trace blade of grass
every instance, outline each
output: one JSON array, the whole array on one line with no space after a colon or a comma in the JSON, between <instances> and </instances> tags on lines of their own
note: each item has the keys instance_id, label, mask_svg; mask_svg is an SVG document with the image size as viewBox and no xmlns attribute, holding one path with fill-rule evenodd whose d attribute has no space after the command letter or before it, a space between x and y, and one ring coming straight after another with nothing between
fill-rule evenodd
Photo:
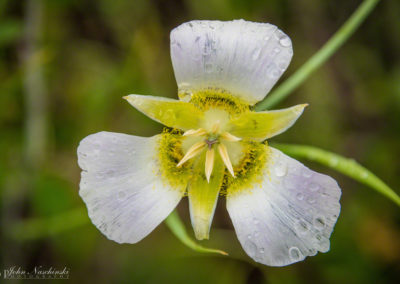
<instances>
[{"instance_id":1,"label":"blade of grass","mask_svg":"<svg viewBox=\"0 0 400 284\"><path fill-rule=\"evenodd\" d=\"M173 211L168 217L165 221L166 224L175 236L184 244L195 251L203 253L213 253L225 255L229 254L221 250L208 248L204 247L197 243L192 239L189 236L185 228L185 227L176 211Z\"/></svg>"},{"instance_id":2,"label":"blade of grass","mask_svg":"<svg viewBox=\"0 0 400 284\"><path fill-rule=\"evenodd\" d=\"M320 149L315 147L303 145L277 144L273 144L273 146L290 156L301 159L305 159L319 163L331 168L368 186L385 196L400 206L400 199L399 195L374 174L364 167L359 164L353 159L346 158L337 154Z\"/></svg>"},{"instance_id":3,"label":"blade of grass","mask_svg":"<svg viewBox=\"0 0 400 284\"><path fill-rule=\"evenodd\" d=\"M340 28L324 45L321 49L317 52L305 63L288 79L279 86L254 107L256 111L262 111L271 108L280 102L288 96L300 85L317 69L329 59L349 38L357 29L365 19L373 10L380 0L365 0Z\"/></svg>"}]
</instances>

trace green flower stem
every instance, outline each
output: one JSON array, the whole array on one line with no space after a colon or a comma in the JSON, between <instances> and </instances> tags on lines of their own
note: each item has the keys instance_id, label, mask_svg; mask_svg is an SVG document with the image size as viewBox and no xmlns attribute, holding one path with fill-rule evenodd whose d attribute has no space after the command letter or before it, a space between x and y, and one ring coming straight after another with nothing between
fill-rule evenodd
<instances>
[{"instance_id":1,"label":"green flower stem","mask_svg":"<svg viewBox=\"0 0 400 284\"><path fill-rule=\"evenodd\" d=\"M190 238L177 212L173 211L165 221L166 224L175 236L184 244L190 248L198 252L205 253L215 253L224 255L228 255L227 253L221 250L207 248L200 245Z\"/></svg>"},{"instance_id":2,"label":"green flower stem","mask_svg":"<svg viewBox=\"0 0 400 284\"><path fill-rule=\"evenodd\" d=\"M360 165L355 160L346 158L341 156L315 147L302 145L276 144L272 145L292 157L305 159L319 163L329 167L362 183L374 189L400 206L400 197L387 185L380 179L367 169Z\"/></svg>"},{"instance_id":3,"label":"green flower stem","mask_svg":"<svg viewBox=\"0 0 400 284\"><path fill-rule=\"evenodd\" d=\"M263 100L256 105L255 110L258 111L269 109L277 104L287 97L295 89L307 79L313 71L317 69L329 59L336 51L356 30L375 7L380 0L364 0L364 1L343 25L325 44L321 49L317 52L304 64L288 79L273 91Z\"/></svg>"}]
</instances>

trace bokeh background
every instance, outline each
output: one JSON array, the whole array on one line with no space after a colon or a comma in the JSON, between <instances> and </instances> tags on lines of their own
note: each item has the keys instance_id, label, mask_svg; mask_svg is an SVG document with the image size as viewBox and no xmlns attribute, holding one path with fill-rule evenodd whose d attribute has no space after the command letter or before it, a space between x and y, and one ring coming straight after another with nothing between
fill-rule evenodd
<instances>
[{"instance_id":1,"label":"bokeh background","mask_svg":"<svg viewBox=\"0 0 400 284\"><path fill-rule=\"evenodd\" d=\"M77 163L76 149L80 140L88 135L102 130L147 136L159 133L163 126L149 120L120 98L131 93L176 97L177 90L169 54L169 32L174 27L191 19L210 19L229 20L238 18L275 24L291 37L294 47L294 59L278 85L320 48L360 4L361 0L263 0L133 0L45 0L0 0L0 117L1 257L0 270L19 265L26 269L41 265L45 267L69 268L72 283L400 283L400 216L398 207L374 191L324 167L306 162L312 168L336 177L343 190L341 215L331 238L331 251L284 268L272 268L256 264L244 254L234 233L223 199L219 202L211 233L211 240L201 244L227 250L232 257L206 255L192 251L177 240L163 223L140 243L133 245L119 245L106 239L89 221L84 204L78 195L80 172ZM373 171L399 193L400 181L400 1L382 1L352 38L320 69L278 107L285 107L300 103L311 104L293 128L271 141L314 145L353 158ZM177 208L191 235L187 199Z\"/></svg>"}]
</instances>

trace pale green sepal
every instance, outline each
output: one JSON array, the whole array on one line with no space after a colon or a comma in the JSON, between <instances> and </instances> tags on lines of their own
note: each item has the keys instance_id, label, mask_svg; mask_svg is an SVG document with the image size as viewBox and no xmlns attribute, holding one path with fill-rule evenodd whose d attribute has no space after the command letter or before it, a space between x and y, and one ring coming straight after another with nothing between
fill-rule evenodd
<instances>
[{"instance_id":1,"label":"pale green sepal","mask_svg":"<svg viewBox=\"0 0 400 284\"><path fill-rule=\"evenodd\" d=\"M209 233L214 213L223 179L225 167L221 159L218 155L215 155L214 168L208 183L205 174L205 150L194 164L193 171L193 177L189 182L188 191L189 203L191 220L195 235L198 240L209 239Z\"/></svg>"},{"instance_id":2,"label":"pale green sepal","mask_svg":"<svg viewBox=\"0 0 400 284\"><path fill-rule=\"evenodd\" d=\"M129 103L141 112L154 120L167 126L184 130L194 129L199 127L199 120L203 117L203 113L193 105L193 104L172 99L162 97L138 95L130 95L124 97Z\"/></svg>"},{"instance_id":3,"label":"pale green sepal","mask_svg":"<svg viewBox=\"0 0 400 284\"><path fill-rule=\"evenodd\" d=\"M226 252L218 249L213 249L202 246L189 237L184 225L181 220L177 212L173 211L167 218L165 221L166 224L172 232L183 244L192 249L195 251L203 253L213 253L225 255L229 255Z\"/></svg>"},{"instance_id":4,"label":"pale green sepal","mask_svg":"<svg viewBox=\"0 0 400 284\"><path fill-rule=\"evenodd\" d=\"M288 108L279 110L259 112L247 112L230 121L230 133L241 138L247 138L260 141L273 137L285 131L294 124L297 119L299 118L307 104L301 104Z\"/></svg>"}]
</instances>

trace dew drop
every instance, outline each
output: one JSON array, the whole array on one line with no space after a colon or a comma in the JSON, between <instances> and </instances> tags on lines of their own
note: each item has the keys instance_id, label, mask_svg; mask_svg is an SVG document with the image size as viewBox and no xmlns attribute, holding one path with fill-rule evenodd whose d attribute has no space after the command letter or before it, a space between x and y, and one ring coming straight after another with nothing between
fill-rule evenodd
<instances>
[{"instance_id":1,"label":"dew drop","mask_svg":"<svg viewBox=\"0 0 400 284\"><path fill-rule=\"evenodd\" d=\"M313 222L316 229L320 230L324 229L326 224L325 219L323 216L319 216L315 218Z\"/></svg>"},{"instance_id":2,"label":"dew drop","mask_svg":"<svg viewBox=\"0 0 400 284\"><path fill-rule=\"evenodd\" d=\"M290 60L283 59L285 60L281 60L278 64L278 68L282 70L285 70L287 66L287 62L290 62Z\"/></svg>"},{"instance_id":3,"label":"dew drop","mask_svg":"<svg viewBox=\"0 0 400 284\"><path fill-rule=\"evenodd\" d=\"M289 256L293 261L297 261L301 259L302 255L300 251L297 247L291 247L289 250Z\"/></svg>"},{"instance_id":4,"label":"dew drop","mask_svg":"<svg viewBox=\"0 0 400 284\"><path fill-rule=\"evenodd\" d=\"M285 35L282 35L284 36L280 38L279 43L284 47L289 47L291 45L291 41L289 37Z\"/></svg>"},{"instance_id":5,"label":"dew drop","mask_svg":"<svg viewBox=\"0 0 400 284\"><path fill-rule=\"evenodd\" d=\"M307 169L303 169L302 172L302 176L306 178L310 178L312 176L312 172L311 171Z\"/></svg>"},{"instance_id":6,"label":"dew drop","mask_svg":"<svg viewBox=\"0 0 400 284\"><path fill-rule=\"evenodd\" d=\"M264 37L264 41L268 41L270 38L271 37L268 36Z\"/></svg>"},{"instance_id":7,"label":"dew drop","mask_svg":"<svg viewBox=\"0 0 400 284\"><path fill-rule=\"evenodd\" d=\"M250 257L254 258L256 256L257 252L257 248L255 244L251 241L246 241L245 246L243 247L247 248L246 252L248 253Z\"/></svg>"},{"instance_id":8,"label":"dew drop","mask_svg":"<svg viewBox=\"0 0 400 284\"><path fill-rule=\"evenodd\" d=\"M310 196L309 198L308 196L307 202L310 204L314 204L316 201L314 197Z\"/></svg>"},{"instance_id":9,"label":"dew drop","mask_svg":"<svg viewBox=\"0 0 400 284\"><path fill-rule=\"evenodd\" d=\"M280 48L276 48L272 51L274 51L274 53L278 53L282 50Z\"/></svg>"},{"instance_id":10,"label":"dew drop","mask_svg":"<svg viewBox=\"0 0 400 284\"><path fill-rule=\"evenodd\" d=\"M207 73L211 73L213 70L213 64L211 63L206 63L204 66L206 74Z\"/></svg>"},{"instance_id":11,"label":"dew drop","mask_svg":"<svg viewBox=\"0 0 400 284\"><path fill-rule=\"evenodd\" d=\"M261 49L259 48L257 48L253 50L252 54L252 58L254 61L258 59L260 57Z\"/></svg>"},{"instance_id":12,"label":"dew drop","mask_svg":"<svg viewBox=\"0 0 400 284\"><path fill-rule=\"evenodd\" d=\"M260 248L259 252L262 254L264 254L265 250L264 248Z\"/></svg>"},{"instance_id":13,"label":"dew drop","mask_svg":"<svg viewBox=\"0 0 400 284\"><path fill-rule=\"evenodd\" d=\"M252 237L252 235L250 234L246 237L249 239L253 238Z\"/></svg>"},{"instance_id":14,"label":"dew drop","mask_svg":"<svg viewBox=\"0 0 400 284\"><path fill-rule=\"evenodd\" d=\"M304 195L302 193L298 193L296 196L297 199L299 200L303 200L304 199Z\"/></svg>"},{"instance_id":15,"label":"dew drop","mask_svg":"<svg viewBox=\"0 0 400 284\"><path fill-rule=\"evenodd\" d=\"M320 188L320 186L319 185L315 183L311 183L309 186L310 191L315 192L319 190Z\"/></svg>"},{"instance_id":16,"label":"dew drop","mask_svg":"<svg viewBox=\"0 0 400 284\"><path fill-rule=\"evenodd\" d=\"M258 224L259 222L260 221L256 218L253 218L253 220L254 224Z\"/></svg>"},{"instance_id":17,"label":"dew drop","mask_svg":"<svg viewBox=\"0 0 400 284\"><path fill-rule=\"evenodd\" d=\"M285 176L287 173L287 165L285 163L279 162L278 163L275 167L274 170L276 176L281 177Z\"/></svg>"},{"instance_id":18,"label":"dew drop","mask_svg":"<svg viewBox=\"0 0 400 284\"><path fill-rule=\"evenodd\" d=\"M304 234L309 230L307 223L303 220L299 220L295 225L295 228L299 233Z\"/></svg>"}]
</instances>

